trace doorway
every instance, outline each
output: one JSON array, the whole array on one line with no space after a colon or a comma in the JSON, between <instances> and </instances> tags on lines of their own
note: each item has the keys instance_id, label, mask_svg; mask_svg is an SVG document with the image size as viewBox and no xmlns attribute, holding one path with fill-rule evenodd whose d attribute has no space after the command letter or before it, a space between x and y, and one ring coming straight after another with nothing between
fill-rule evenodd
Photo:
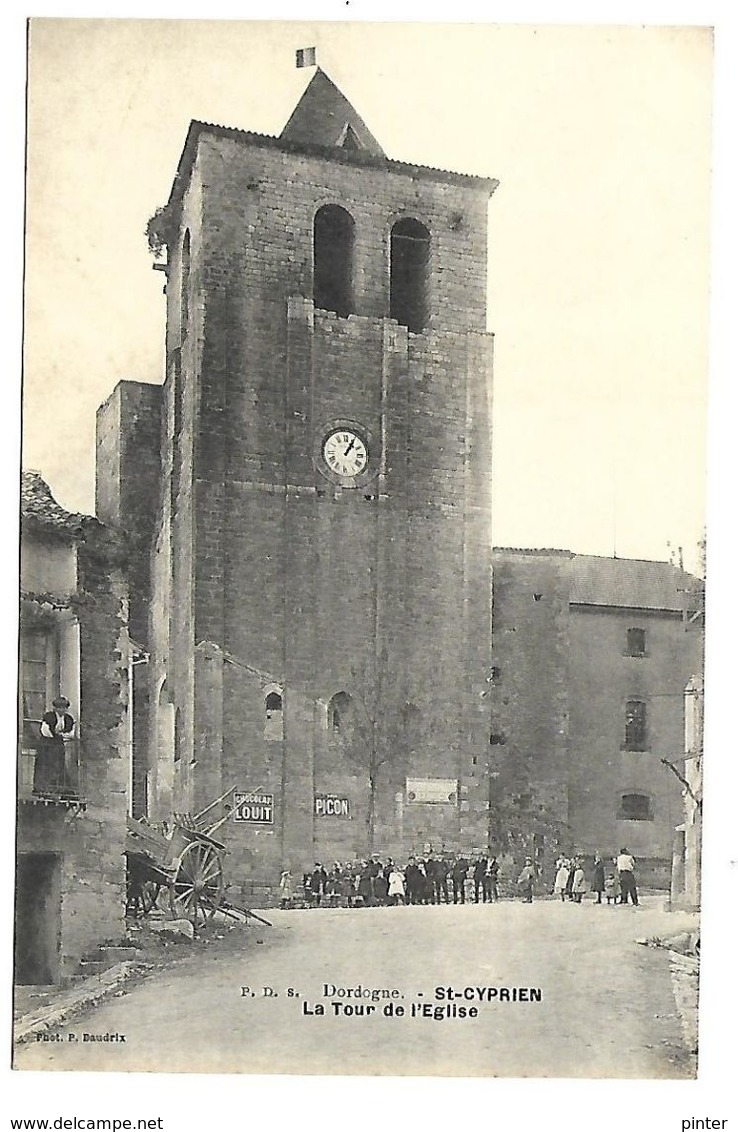
<instances>
[{"instance_id":1,"label":"doorway","mask_svg":"<svg viewBox=\"0 0 738 1132\"><path fill-rule=\"evenodd\" d=\"M16 875L15 944L15 981L17 985L52 985L60 982L61 908L61 856L53 853L18 853Z\"/></svg>"}]
</instances>

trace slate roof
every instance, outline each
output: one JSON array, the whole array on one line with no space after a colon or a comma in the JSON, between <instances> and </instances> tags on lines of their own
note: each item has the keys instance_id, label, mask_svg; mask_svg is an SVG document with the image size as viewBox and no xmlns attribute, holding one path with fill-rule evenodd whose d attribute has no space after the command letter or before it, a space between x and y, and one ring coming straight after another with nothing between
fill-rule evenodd
<instances>
[{"instance_id":1,"label":"slate roof","mask_svg":"<svg viewBox=\"0 0 738 1132\"><path fill-rule=\"evenodd\" d=\"M570 604L634 608L681 612L688 607L694 608L704 586L700 579L667 562L645 560L612 558L584 555L573 555L570 565L571 588L570 593ZM690 594L696 595L690 601Z\"/></svg>"}]
</instances>

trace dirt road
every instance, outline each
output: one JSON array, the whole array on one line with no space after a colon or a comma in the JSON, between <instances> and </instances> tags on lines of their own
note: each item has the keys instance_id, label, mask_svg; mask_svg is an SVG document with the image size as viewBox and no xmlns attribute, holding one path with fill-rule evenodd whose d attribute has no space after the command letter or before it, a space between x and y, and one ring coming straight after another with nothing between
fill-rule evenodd
<instances>
[{"instance_id":1,"label":"dirt road","mask_svg":"<svg viewBox=\"0 0 738 1132\"><path fill-rule=\"evenodd\" d=\"M693 926L687 915L667 914L654 904L635 909L545 901L529 905L505 902L496 905L270 912L275 927L244 932L243 946L196 954L149 978L45 1039L21 1047L15 1060L18 1069L156 1070L214 1072L248 1072L591 1077L687 1077L694 1073L675 1006L666 954L635 945L636 937L661 936ZM359 997L338 991L381 991Z\"/></svg>"}]
</instances>

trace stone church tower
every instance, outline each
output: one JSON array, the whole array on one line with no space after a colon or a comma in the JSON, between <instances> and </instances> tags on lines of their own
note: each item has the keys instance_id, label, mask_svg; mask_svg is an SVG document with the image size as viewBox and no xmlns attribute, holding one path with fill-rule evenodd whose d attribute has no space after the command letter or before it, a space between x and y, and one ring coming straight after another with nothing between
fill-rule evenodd
<instances>
[{"instance_id":1,"label":"stone church tower","mask_svg":"<svg viewBox=\"0 0 738 1132\"><path fill-rule=\"evenodd\" d=\"M279 138L192 121L161 224L167 251L166 379L162 388L121 383L98 416L98 500L150 548L137 600L150 658L137 710L139 807L156 820L180 810L196 811L230 787L266 800L260 813L241 810L220 832L230 849L229 871L272 885L287 862L295 874L316 861L486 843L490 722L486 691L491 661L490 539L492 338L485 333L487 204L497 181L390 160L336 85L318 68Z\"/></svg>"}]
</instances>

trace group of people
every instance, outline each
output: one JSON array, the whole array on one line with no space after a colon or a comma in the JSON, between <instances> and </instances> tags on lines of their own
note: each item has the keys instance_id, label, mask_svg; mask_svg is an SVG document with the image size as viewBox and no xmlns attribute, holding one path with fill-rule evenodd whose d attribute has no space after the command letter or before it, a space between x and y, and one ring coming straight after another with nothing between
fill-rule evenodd
<instances>
[{"instance_id":1,"label":"group of people","mask_svg":"<svg viewBox=\"0 0 738 1132\"><path fill-rule=\"evenodd\" d=\"M496 856L486 853L449 855L432 853L422 856L411 855L403 866L389 857L383 861L377 853L367 859L344 863L336 862L328 868L318 861L312 870L303 874L301 884L296 885L289 869L282 872L279 884L279 901L284 909L298 904L310 907L370 907L388 905L497 902L500 897L500 864ZM638 904L633 856L624 847L608 869L599 852L589 861L583 857L558 858L552 895L581 904L585 892L592 891L597 902ZM532 902L539 878L539 871L532 857L526 857L524 867L510 878L515 881L517 894L524 902Z\"/></svg>"},{"instance_id":2,"label":"group of people","mask_svg":"<svg viewBox=\"0 0 738 1132\"><path fill-rule=\"evenodd\" d=\"M587 863L584 857L562 858L557 859L553 893L563 901L570 900L575 903L581 903L586 892L591 891L596 897L596 902L601 905L604 896L607 904L627 904L629 900L634 905L638 905L638 895L635 880L635 863L632 855L624 846L607 868L601 854L595 853L588 871L585 867Z\"/></svg>"},{"instance_id":3,"label":"group of people","mask_svg":"<svg viewBox=\"0 0 738 1132\"><path fill-rule=\"evenodd\" d=\"M472 857L459 853L453 856L431 853L426 856L410 856L403 866L389 857L383 862L377 853L368 859L343 864L336 862L328 870L318 861L312 871L304 874L300 891L296 891L290 870L283 871L280 879L279 894L281 907L291 907L297 898L310 906L337 905L346 907L409 904L466 903L467 899L477 903L499 901L499 863L495 856L482 853ZM528 858L520 882L523 899L532 899L534 873L532 862Z\"/></svg>"}]
</instances>

